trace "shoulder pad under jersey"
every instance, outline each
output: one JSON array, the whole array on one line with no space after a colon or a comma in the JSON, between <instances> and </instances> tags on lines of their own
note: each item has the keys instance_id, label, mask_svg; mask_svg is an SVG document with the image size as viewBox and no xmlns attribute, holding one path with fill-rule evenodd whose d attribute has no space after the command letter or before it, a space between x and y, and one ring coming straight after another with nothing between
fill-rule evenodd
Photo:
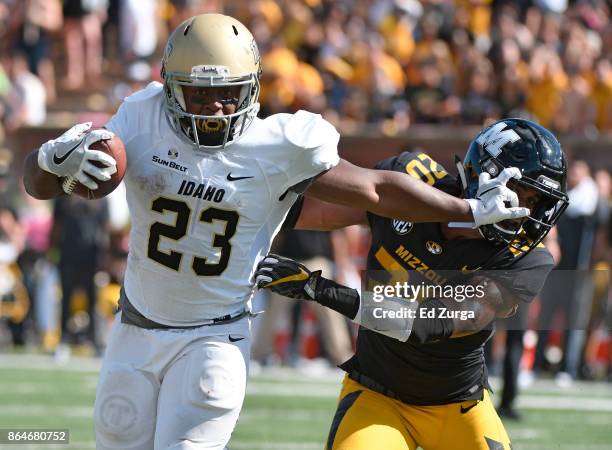
<instances>
[{"instance_id":1,"label":"shoulder pad under jersey","mask_svg":"<svg viewBox=\"0 0 612 450\"><path fill-rule=\"evenodd\" d=\"M284 130L284 134L288 141L297 147L306 148L313 148L318 147L328 142L338 139L338 133L333 125L321 117L321 115L302 110L300 110L292 115L285 125Z\"/></svg>"},{"instance_id":2,"label":"shoulder pad under jersey","mask_svg":"<svg viewBox=\"0 0 612 450\"><path fill-rule=\"evenodd\" d=\"M124 99L125 102L133 103L147 100L155 96L160 93L163 89L163 85L157 81L153 81L144 88L132 94Z\"/></svg>"}]
</instances>

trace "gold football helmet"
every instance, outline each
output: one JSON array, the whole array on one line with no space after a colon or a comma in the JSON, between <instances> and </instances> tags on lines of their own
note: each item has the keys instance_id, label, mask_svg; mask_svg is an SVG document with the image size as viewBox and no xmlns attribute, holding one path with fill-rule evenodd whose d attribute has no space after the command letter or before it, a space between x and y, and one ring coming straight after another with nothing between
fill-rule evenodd
<instances>
[{"instance_id":1,"label":"gold football helmet","mask_svg":"<svg viewBox=\"0 0 612 450\"><path fill-rule=\"evenodd\" d=\"M259 79L261 72L260 57L257 45L251 33L242 23L231 17L219 14L202 14L188 19L179 25L169 37L164 53L161 72L166 96L166 110L171 123L176 132L186 137L200 149L223 148L244 133L258 113L259 107L258 99L260 91ZM199 88L200 94L208 90L219 97L218 101L224 106L222 114L206 115L204 110L190 111L189 105L195 103L186 97L186 91L191 92ZM231 103L230 114L225 106Z\"/></svg>"}]
</instances>

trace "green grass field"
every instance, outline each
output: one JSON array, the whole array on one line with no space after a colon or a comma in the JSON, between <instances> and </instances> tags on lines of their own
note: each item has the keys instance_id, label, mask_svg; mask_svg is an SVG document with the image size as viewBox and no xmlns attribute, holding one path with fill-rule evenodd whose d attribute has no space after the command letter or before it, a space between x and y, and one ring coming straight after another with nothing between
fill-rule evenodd
<instances>
[{"instance_id":1,"label":"green grass field","mask_svg":"<svg viewBox=\"0 0 612 450\"><path fill-rule=\"evenodd\" d=\"M75 359L65 366L56 366L50 358L38 355L0 355L0 428L13 427L69 428L71 444L67 446L49 445L0 445L0 449L95 449L92 425L92 411L98 364L95 360ZM335 373L324 376L311 376L283 370L263 374L251 378L244 408L230 444L231 450L299 450L322 449L334 408L339 387L341 374ZM569 389L561 390L549 382L542 381L523 391L518 405L525 419L520 422L505 422L515 450L612 450L612 384L578 383Z\"/></svg>"}]
</instances>

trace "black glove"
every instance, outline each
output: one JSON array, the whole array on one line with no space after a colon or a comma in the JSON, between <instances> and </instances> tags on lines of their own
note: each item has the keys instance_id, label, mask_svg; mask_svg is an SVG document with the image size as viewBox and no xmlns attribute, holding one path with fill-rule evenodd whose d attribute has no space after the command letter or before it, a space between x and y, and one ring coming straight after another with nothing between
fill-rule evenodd
<instances>
[{"instance_id":1,"label":"black glove","mask_svg":"<svg viewBox=\"0 0 612 450\"><path fill-rule=\"evenodd\" d=\"M321 276L321 270L312 272L305 266L291 259L273 254L268 254L259 264L256 271L255 276L256 283L258 288L262 288L269 289L278 294L291 298L301 300L315 300L317 284Z\"/></svg>"}]
</instances>

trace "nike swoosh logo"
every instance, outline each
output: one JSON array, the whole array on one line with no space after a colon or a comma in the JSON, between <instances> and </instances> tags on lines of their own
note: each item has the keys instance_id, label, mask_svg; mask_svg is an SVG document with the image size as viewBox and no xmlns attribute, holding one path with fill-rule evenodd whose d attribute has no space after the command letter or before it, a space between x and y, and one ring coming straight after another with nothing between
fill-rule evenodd
<instances>
[{"instance_id":1,"label":"nike swoosh logo","mask_svg":"<svg viewBox=\"0 0 612 450\"><path fill-rule=\"evenodd\" d=\"M465 407L461 406L460 409L461 414L464 414L468 412L473 408L478 405L478 402L475 402L475 403L469 406L464 408Z\"/></svg>"},{"instance_id":2,"label":"nike swoosh logo","mask_svg":"<svg viewBox=\"0 0 612 450\"><path fill-rule=\"evenodd\" d=\"M254 178L254 176L248 176L234 177L230 174L232 173L228 173L227 178L228 181L234 181L246 179Z\"/></svg>"},{"instance_id":3,"label":"nike swoosh logo","mask_svg":"<svg viewBox=\"0 0 612 450\"><path fill-rule=\"evenodd\" d=\"M310 276L304 269L300 268L300 273L288 276L282 278L267 284L263 286L266 288L271 287L279 284L291 282L296 281L302 281L307 280Z\"/></svg>"},{"instance_id":4,"label":"nike swoosh logo","mask_svg":"<svg viewBox=\"0 0 612 450\"><path fill-rule=\"evenodd\" d=\"M461 271L463 274L467 274L472 273L479 270L482 267L477 267L473 269L470 269L466 266L468 265L464 265L461 270Z\"/></svg>"},{"instance_id":5,"label":"nike swoosh logo","mask_svg":"<svg viewBox=\"0 0 612 450\"><path fill-rule=\"evenodd\" d=\"M239 337L235 338L230 335L228 335L229 341L231 342L235 342L240 341L246 339L243 337Z\"/></svg>"},{"instance_id":6,"label":"nike swoosh logo","mask_svg":"<svg viewBox=\"0 0 612 450\"><path fill-rule=\"evenodd\" d=\"M58 156L54 154L53 158L53 162L57 165L59 165L63 163L70 155L73 151L77 149L83 141L83 139L81 139L77 144L66 152L63 156L59 157Z\"/></svg>"}]
</instances>

